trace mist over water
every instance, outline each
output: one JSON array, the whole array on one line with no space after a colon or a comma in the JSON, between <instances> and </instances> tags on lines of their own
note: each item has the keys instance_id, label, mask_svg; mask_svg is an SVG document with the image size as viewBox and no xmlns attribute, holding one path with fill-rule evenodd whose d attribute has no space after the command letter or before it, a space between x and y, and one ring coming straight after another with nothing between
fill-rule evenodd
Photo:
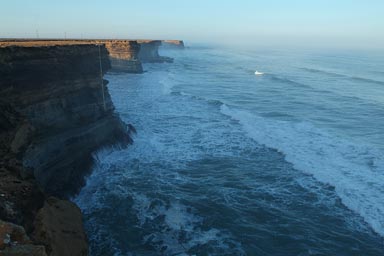
<instances>
[{"instance_id":1,"label":"mist over water","mask_svg":"<svg viewBox=\"0 0 384 256\"><path fill-rule=\"evenodd\" d=\"M161 54L175 58L174 64L147 64L143 75L108 74L109 90L117 111L126 122L134 125L137 130L133 145L125 149L109 149L98 152L95 156L98 161L84 188L75 200L83 210L93 255L384 255L384 144L384 114L384 69L383 54L367 54L352 52L321 52L236 50L204 47L193 47L180 51L167 51ZM255 77L256 70L265 74Z\"/></svg>"}]
</instances>

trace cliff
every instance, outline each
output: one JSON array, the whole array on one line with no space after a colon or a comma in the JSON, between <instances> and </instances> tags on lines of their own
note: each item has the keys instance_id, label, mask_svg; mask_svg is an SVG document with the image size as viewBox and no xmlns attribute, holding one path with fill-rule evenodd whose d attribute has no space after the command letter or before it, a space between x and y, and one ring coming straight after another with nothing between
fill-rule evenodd
<instances>
[{"instance_id":1,"label":"cliff","mask_svg":"<svg viewBox=\"0 0 384 256\"><path fill-rule=\"evenodd\" d=\"M184 49L185 47L183 40L164 40L163 39L162 44L165 48L180 49Z\"/></svg>"},{"instance_id":2,"label":"cliff","mask_svg":"<svg viewBox=\"0 0 384 256\"><path fill-rule=\"evenodd\" d=\"M136 41L132 40L101 40L95 42L99 43L104 44L107 49L109 53L109 57L111 62L112 71L124 72L131 73L142 73L143 71L142 65L139 59L140 44Z\"/></svg>"},{"instance_id":3,"label":"cliff","mask_svg":"<svg viewBox=\"0 0 384 256\"><path fill-rule=\"evenodd\" d=\"M80 210L75 205L67 201L55 198L47 199L52 195L63 198L73 195L84 183L84 177L92 163L92 153L100 147L118 142L126 144L131 142L126 126L115 113L107 88L107 81L101 79L102 75L111 68L107 50L104 45L84 44L42 45L35 43L24 47L7 45L0 48L0 176L0 219L4 221L0 223L0 249L4 249L9 254L19 250L25 253L16 255L31 255L36 250L41 255L74 255L87 255L87 245L85 233L82 227ZM25 233L30 237L20 240L20 236L14 236L12 232ZM34 244L44 245L45 252L39 247ZM71 249L65 249L65 244L72 245ZM24 227L13 226L16 224Z\"/></svg>"},{"instance_id":4,"label":"cliff","mask_svg":"<svg viewBox=\"0 0 384 256\"><path fill-rule=\"evenodd\" d=\"M139 73L143 72L142 64L138 57L140 49L140 45L137 41L133 40L66 40L42 40L16 39L14 40L10 40L0 41L0 47L13 46L21 46L25 47L40 46L53 46L74 45L103 44L107 50L111 65L112 71L116 72Z\"/></svg>"},{"instance_id":5,"label":"cliff","mask_svg":"<svg viewBox=\"0 0 384 256\"><path fill-rule=\"evenodd\" d=\"M62 40L48 39L44 40L34 39L16 39L14 40L0 40L0 47L13 46L21 46L25 47L40 46L54 46L75 45L103 44L107 50L111 65L111 71L117 72L138 73L142 73L143 71L142 63L162 63L166 62L169 63L174 62L172 58L159 55L159 47L163 45L166 48L184 49L184 42L181 40L112 40L105 39L105 40L76 39Z\"/></svg>"},{"instance_id":6,"label":"cliff","mask_svg":"<svg viewBox=\"0 0 384 256\"><path fill-rule=\"evenodd\" d=\"M0 201L0 255L32 255L36 256L57 255L67 256L72 255L88 255L88 245L82 222L82 216L77 206L68 201L52 198L53 204L47 205L48 200L36 180L31 176L26 175L30 170L24 167L21 160L23 151L30 141L33 129L26 118L16 111L1 98L0 107ZM65 243L71 244L71 251L60 251L58 246ZM63 203L65 207L60 207Z\"/></svg>"},{"instance_id":7,"label":"cliff","mask_svg":"<svg viewBox=\"0 0 384 256\"><path fill-rule=\"evenodd\" d=\"M139 54L139 58L142 62L147 63L160 63L169 62L169 63L173 62L173 59L169 57L160 56L159 53L159 48L162 44L163 43L159 40L140 40L136 41L141 45L141 48Z\"/></svg>"},{"instance_id":8,"label":"cliff","mask_svg":"<svg viewBox=\"0 0 384 256\"><path fill-rule=\"evenodd\" d=\"M107 81L101 77L109 70L137 73L143 72L139 58L147 62L172 62L171 58L159 56L158 49L162 41L146 40L137 41L128 40L0 40L0 208L0 255L88 255L87 239L83 229L81 212L77 206L65 199L77 192L84 183L84 178L93 162L92 153L101 147L117 143L126 145L132 142L129 133L135 129L130 125L126 126L114 111L114 107L107 89Z\"/></svg>"},{"instance_id":9,"label":"cliff","mask_svg":"<svg viewBox=\"0 0 384 256\"><path fill-rule=\"evenodd\" d=\"M91 152L103 145L111 143L124 136L124 128L122 122L113 112L114 108L106 87L107 81L101 81L100 74L100 62L103 75L110 67L106 47L93 45L62 45L64 46L40 47L10 47L0 48L0 92L2 103L10 105L18 112L27 118L28 124L21 132L26 133L33 130L30 143L23 154L23 164L32 171L26 175L32 174L46 191L52 194L61 195L76 191L83 183L82 178L85 171L91 162ZM20 146L14 146L13 151L20 151Z\"/></svg>"}]
</instances>

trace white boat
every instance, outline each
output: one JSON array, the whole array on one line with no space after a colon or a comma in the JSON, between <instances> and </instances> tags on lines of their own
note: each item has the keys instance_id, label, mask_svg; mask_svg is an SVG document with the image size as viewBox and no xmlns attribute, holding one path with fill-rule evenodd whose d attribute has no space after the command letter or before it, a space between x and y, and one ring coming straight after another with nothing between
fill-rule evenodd
<instances>
[{"instance_id":1,"label":"white boat","mask_svg":"<svg viewBox=\"0 0 384 256\"><path fill-rule=\"evenodd\" d=\"M255 75L260 76L264 74L263 72L255 71Z\"/></svg>"}]
</instances>

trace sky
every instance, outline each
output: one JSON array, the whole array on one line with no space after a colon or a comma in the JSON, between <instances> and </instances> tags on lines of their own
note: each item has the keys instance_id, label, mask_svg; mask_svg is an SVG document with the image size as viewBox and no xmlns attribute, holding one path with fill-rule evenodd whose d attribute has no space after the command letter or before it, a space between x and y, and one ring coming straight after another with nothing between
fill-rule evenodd
<instances>
[{"instance_id":1,"label":"sky","mask_svg":"<svg viewBox=\"0 0 384 256\"><path fill-rule=\"evenodd\" d=\"M269 45L274 44L299 45L331 45L345 47L379 48L384 46L384 0L192 0L57 0L0 0L0 37L65 38L124 38L133 39L137 38L160 39L181 39L192 42L201 42L237 44L262 44Z\"/></svg>"}]
</instances>

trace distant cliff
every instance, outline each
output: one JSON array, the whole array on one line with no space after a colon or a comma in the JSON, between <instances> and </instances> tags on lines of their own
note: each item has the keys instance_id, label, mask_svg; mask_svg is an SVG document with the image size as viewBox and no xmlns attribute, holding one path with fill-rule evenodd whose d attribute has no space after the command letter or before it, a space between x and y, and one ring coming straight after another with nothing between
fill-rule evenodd
<instances>
[{"instance_id":1,"label":"distant cliff","mask_svg":"<svg viewBox=\"0 0 384 256\"><path fill-rule=\"evenodd\" d=\"M109 58L110 58L111 68L112 71L132 73L142 73L143 71L142 65L139 59L140 44L138 44L136 40L69 40L28 40L16 39L14 40L8 40L0 41L0 47L11 46L22 46L26 47L31 46L52 46L56 45L58 46L79 44L100 44L104 45L108 52Z\"/></svg>"},{"instance_id":2,"label":"distant cliff","mask_svg":"<svg viewBox=\"0 0 384 256\"><path fill-rule=\"evenodd\" d=\"M138 42L141 46L141 48L139 54L139 58L142 62L147 63L156 63L173 62L173 59L169 57L161 56L159 54L159 48L162 44L161 40L138 40Z\"/></svg>"},{"instance_id":3,"label":"distant cliff","mask_svg":"<svg viewBox=\"0 0 384 256\"><path fill-rule=\"evenodd\" d=\"M62 45L100 44L104 45L107 50L111 65L111 71L131 73L142 73L143 71L142 63L162 63L166 62L169 63L173 62L173 58L162 56L159 53L159 47L163 45L166 48L184 49L184 42L181 40L142 40L98 39L76 39L62 40L48 39L44 40L40 39L15 39L13 40L0 40L0 47L13 46L21 46L25 47L32 46L64 46Z\"/></svg>"},{"instance_id":4,"label":"distant cliff","mask_svg":"<svg viewBox=\"0 0 384 256\"><path fill-rule=\"evenodd\" d=\"M163 40L162 43L162 45L166 48L180 49L184 49L185 47L183 40Z\"/></svg>"},{"instance_id":5,"label":"distant cliff","mask_svg":"<svg viewBox=\"0 0 384 256\"><path fill-rule=\"evenodd\" d=\"M117 71L131 73L142 73L143 71L142 65L139 59L140 45L137 41L133 40L97 40L96 43L104 44L109 53L109 57L111 62L112 71Z\"/></svg>"}]
</instances>

